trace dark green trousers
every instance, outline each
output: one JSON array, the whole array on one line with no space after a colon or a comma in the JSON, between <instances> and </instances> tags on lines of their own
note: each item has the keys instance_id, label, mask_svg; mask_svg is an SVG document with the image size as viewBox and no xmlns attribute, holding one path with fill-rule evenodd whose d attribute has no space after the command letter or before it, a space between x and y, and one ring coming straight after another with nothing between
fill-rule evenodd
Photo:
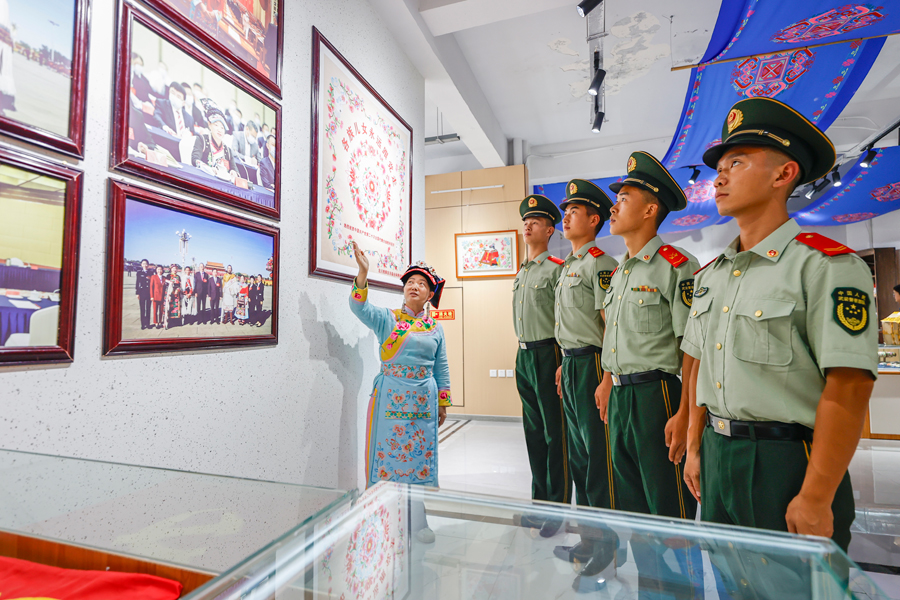
<instances>
[{"instance_id":1,"label":"dark green trousers","mask_svg":"<svg viewBox=\"0 0 900 600\"><path fill-rule=\"evenodd\" d=\"M601 420L595 401L594 394L602 377L599 353L573 357L562 357L562 387L568 434L569 465L576 492L576 504L585 506L614 509L618 508L615 491L607 425Z\"/></svg>"},{"instance_id":2,"label":"dark green trousers","mask_svg":"<svg viewBox=\"0 0 900 600\"><path fill-rule=\"evenodd\" d=\"M566 431L566 419L562 401L557 392L555 380L556 372L561 363L560 348L556 344L532 349L518 349L516 361L516 383L522 403L524 432L532 476L532 499L569 503L572 481L569 471Z\"/></svg>"},{"instance_id":3,"label":"dark green trousers","mask_svg":"<svg viewBox=\"0 0 900 600\"><path fill-rule=\"evenodd\" d=\"M802 442L740 439L719 435L707 427L703 434L701 450L701 517L706 521L787 532L785 516L788 505L800 491L809 460L810 443ZM720 571L725 586L734 597L760 599L792 598L797 599L812 597L813 565L785 551L767 550L763 552L741 547L737 540L727 549L710 547L710 560ZM845 473L832 504L834 523L833 541L846 553L850 540L850 527L855 517L855 507L849 474ZM842 559L830 567L837 579L845 583L849 575ZM832 577L828 587L838 587Z\"/></svg>"},{"instance_id":4,"label":"dark green trousers","mask_svg":"<svg viewBox=\"0 0 900 600\"><path fill-rule=\"evenodd\" d=\"M668 458L669 450L665 443L665 428L668 421L679 409L682 386L680 381L675 375L661 381L612 388L608 408L609 429L616 490L620 508L627 511L687 519L694 519L697 503L684 482L681 464L672 463Z\"/></svg>"}]
</instances>

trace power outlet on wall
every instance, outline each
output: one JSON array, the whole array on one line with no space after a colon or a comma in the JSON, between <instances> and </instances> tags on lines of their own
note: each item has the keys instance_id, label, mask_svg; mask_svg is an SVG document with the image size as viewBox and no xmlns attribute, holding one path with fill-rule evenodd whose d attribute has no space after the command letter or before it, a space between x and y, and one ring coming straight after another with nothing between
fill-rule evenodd
<instances>
[{"instance_id":1,"label":"power outlet on wall","mask_svg":"<svg viewBox=\"0 0 900 600\"><path fill-rule=\"evenodd\" d=\"M498 370L498 377L503 378L507 377L506 376L506 371L502 369Z\"/></svg>"},{"instance_id":2,"label":"power outlet on wall","mask_svg":"<svg viewBox=\"0 0 900 600\"><path fill-rule=\"evenodd\" d=\"M510 369L507 369L506 372L506 377L509 378L514 378L514 370Z\"/></svg>"},{"instance_id":3,"label":"power outlet on wall","mask_svg":"<svg viewBox=\"0 0 900 600\"><path fill-rule=\"evenodd\" d=\"M489 372L489 376L492 378L496 378L498 375L498 374L497 370L490 370Z\"/></svg>"}]
</instances>

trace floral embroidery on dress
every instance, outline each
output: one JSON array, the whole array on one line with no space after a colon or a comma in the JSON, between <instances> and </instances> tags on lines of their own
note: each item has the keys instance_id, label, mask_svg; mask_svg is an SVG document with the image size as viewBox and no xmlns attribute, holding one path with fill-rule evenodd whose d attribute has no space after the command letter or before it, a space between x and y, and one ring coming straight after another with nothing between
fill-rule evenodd
<instances>
[{"instance_id":1,"label":"floral embroidery on dress","mask_svg":"<svg viewBox=\"0 0 900 600\"><path fill-rule=\"evenodd\" d=\"M407 390L401 392L389 388L386 393L389 404L387 414L388 418L403 418L405 417L391 417L390 413L397 413L408 414L412 416L406 418L428 418L424 415L430 415L428 394L424 391Z\"/></svg>"},{"instance_id":2,"label":"floral embroidery on dress","mask_svg":"<svg viewBox=\"0 0 900 600\"><path fill-rule=\"evenodd\" d=\"M402 310L394 310L393 313L397 321L392 332L386 341L382 344L381 355L382 361L388 361L399 351L403 344L407 335L411 333L428 333L435 329L436 323L430 316L413 316L401 309Z\"/></svg>"},{"instance_id":3,"label":"floral embroidery on dress","mask_svg":"<svg viewBox=\"0 0 900 600\"><path fill-rule=\"evenodd\" d=\"M414 366L392 363L382 363L382 374L405 379L416 379L418 380L432 378L432 369L425 366Z\"/></svg>"},{"instance_id":4,"label":"floral embroidery on dress","mask_svg":"<svg viewBox=\"0 0 900 600\"><path fill-rule=\"evenodd\" d=\"M451 394L449 390L439 390L439 406L452 406L452 401Z\"/></svg>"},{"instance_id":5,"label":"floral embroidery on dress","mask_svg":"<svg viewBox=\"0 0 900 600\"><path fill-rule=\"evenodd\" d=\"M381 441L375 448L374 468L378 478L382 480L390 480L403 483L412 483L430 480L432 476L434 457L434 442L427 440L424 430L420 427L417 421L411 421L404 424L395 424L392 429L392 436L383 442L390 447L386 449Z\"/></svg>"},{"instance_id":6,"label":"floral embroidery on dress","mask_svg":"<svg viewBox=\"0 0 900 600\"><path fill-rule=\"evenodd\" d=\"M352 300L361 303L367 302L368 287L361 289L356 286L355 279L352 286L351 295Z\"/></svg>"}]
</instances>

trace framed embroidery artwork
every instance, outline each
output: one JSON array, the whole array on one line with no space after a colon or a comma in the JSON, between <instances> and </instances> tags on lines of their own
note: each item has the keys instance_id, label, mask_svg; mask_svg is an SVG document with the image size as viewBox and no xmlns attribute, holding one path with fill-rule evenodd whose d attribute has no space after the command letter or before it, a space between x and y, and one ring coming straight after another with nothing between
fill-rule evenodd
<instances>
[{"instance_id":1,"label":"framed embroidery artwork","mask_svg":"<svg viewBox=\"0 0 900 600\"><path fill-rule=\"evenodd\" d=\"M113 145L111 166L120 171L144 177L272 218L280 218L280 143L281 107L219 64L209 55L130 1L120 3Z\"/></svg>"},{"instance_id":2,"label":"framed embroidery artwork","mask_svg":"<svg viewBox=\"0 0 900 600\"><path fill-rule=\"evenodd\" d=\"M148 4L218 53L229 62L246 73L266 89L280 97L283 36L283 0L143 0Z\"/></svg>"},{"instance_id":3,"label":"framed embroidery artwork","mask_svg":"<svg viewBox=\"0 0 900 600\"><path fill-rule=\"evenodd\" d=\"M124 183L111 181L109 190L104 355L276 344L278 320L278 273L279 229Z\"/></svg>"},{"instance_id":4,"label":"framed embroidery artwork","mask_svg":"<svg viewBox=\"0 0 900 600\"><path fill-rule=\"evenodd\" d=\"M0 4L0 130L7 135L79 158L83 158L89 21L89 0L3 0Z\"/></svg>"},{"instance_id":5,"label":"framed embroidery artwork","mask_svg":"<svg viewBox=\"0 0 900 600\"><path fill-rule=\"evenodd\" d=\"M494 277L515 277L519 262L518 231L514 230L502 231L459 234L455 234L456 275L458 279Z\"/></svg>"},{"instance_id":6,"label":"framed embroidery artwork","mask_svg":"<svg viewBox=\"0 0 900 600\"><path fill-rule=\"evenodd\" d=\"M369 282L375 286L398 291L402 289L399 279L410 262L412 185L412 129L400 116L317 30L313 28L313 59L311 152L311 181L310 274L348 281L352 280L358 271L350 243L355 240L368 256L370 263Z\"/></svg>"},{"instance_id":7,"label":"framed embroidery artwork","mask_svg":"<svg viewBox=\"0 0 900 600\"><path fill-rule=\"evenodd\" d=\"M0 278L0 367L11 364L32 364L42 362L69 362L73 361L82 193L82 172L26 154L0 147Z\"/></svg>"}]
</instances>

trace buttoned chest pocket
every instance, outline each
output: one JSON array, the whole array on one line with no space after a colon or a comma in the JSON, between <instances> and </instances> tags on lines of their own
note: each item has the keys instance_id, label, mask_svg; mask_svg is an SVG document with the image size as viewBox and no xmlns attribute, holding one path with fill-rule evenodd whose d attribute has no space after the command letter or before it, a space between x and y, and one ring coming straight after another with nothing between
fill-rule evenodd
<instances>
[{"instance_id":1,"label":"buttoned chest pocket","mask_svg":"<svg viewBox=\"0 0 900 600\"><path fill-rule=\"evenodd\" d=\"M553 292L547 281L544 281L529 285L525 291L526 300L529 304L537 306L544 306L551 303Z\"/></svg>"},{"instance_id":2,"label":"buttoned chest pocket","mask_svg":"<svg viewBox=\"0 0 900 600\"><path fill-rule=\"evenodd\" d=\"M625 299L625 325L627 329L639 333L652 333L659 332L662 328L663 323L662 312L664 307L661 303L661 296L659 292L635 292L628 295Z\"/></svg>"},{"instance_id":3,"label":"buttoned chest pocket","mask_svg":"<svg viewBox=\"0 0 900 600\"><path fill-rule=\"evenodd\" d=\"M561 305L568 308L579 308L584 305L586 292L583 279L579 277L564 277L561 283Z\"/></svg>"},{"instance_id":4,"label":"buttoned chest pocket","mask_svg":"<svg viewBox=\"0 0 900 600\"><path fill-rule=\"evenodd\" d=\"M711 307L714 299L712 296L705 296L699 298L695 296L693 300L688 321L686 326L685 337L700 346L705 339L707 333Z\"/></svg>"},{"instance_id":5,"label":"buttoned chest pocket","mask_svg":"<svg viewBox=\"0 0 900 600\"><path fill-rule=\"evenodd\" d=\"M738 301L734 308L734 332L733 353L736 358L747 362L777 366L786 366L792 361L792 322L791 318L796 302L787 300L746 298Z\"/></svg>"}]
</instances>

